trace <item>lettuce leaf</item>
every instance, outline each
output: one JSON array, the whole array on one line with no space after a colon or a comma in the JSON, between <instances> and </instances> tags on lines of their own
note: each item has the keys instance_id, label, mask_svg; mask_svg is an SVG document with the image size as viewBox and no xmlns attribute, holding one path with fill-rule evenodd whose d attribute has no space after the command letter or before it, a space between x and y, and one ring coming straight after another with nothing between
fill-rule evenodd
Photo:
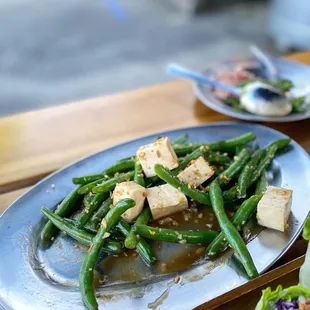
<instances>
[{"instance_id":1,"label":"lettuce leaf","mask_svg":"<svg viewBox=\"0 0 310 310\"><path fill-rule=\"evenodd\" d=\"M303 232L303 237L304 239L309 241L310 239L310 217L308 217L305 222Z\"/></svg>"},{"instance_id":2,"label":"lettuce leaf","mask_svg":"<svg viewBox=\"0 0 310 310\"><path fill-rule=\"evenodd\" d=\"M283 290L281 285L279 285L275 291L272 291L270 287L269 287L262 292L262 296L260 300L255 309L256 310L272 310L276 309L276 302L281 299L281 300L285 300L290 301L298 299L298 297L302 296L306 298L310 298L310 291L304 287L299 285L289 287L289 288Z\"/></svg>"},{"instance_id":3,"label":"lettuce leaf","mask_svg":"<svg viewBox=\"0 0 310 310\"><path fill-rule=\"evenodd\" d=\"M299 277L300 285L301 285L310 290L310 242L309 242L307 251L305 259L305 261L301 267L299 273Z\"/></svg>"},{"instance_id":4,"label":"lettuce leaf","mask_svg":"<svg viewBox=\"0 0 310 310\"><path fill-rule=\"evenodd\" d=\"M282 287L280 284L275 291L272 291L270 287L269 287L262 291L262 296L255 309L256 310L268 310L270 309L274 310L276 301L279 300L279 296L282 291ZM271 308L272 306L273 304L273 308Z\"/></svg>"},{"instance_id":5,"label":"lettuce leaf","mask_svg":"<svg viewBox=\"0 0 310 310\"><path fill-rule=\"evenodd\" d=\"M262 296L255 309L256 310L276 310L276 302L280 300L290 301L298 299L300 297L310 298L310 242L309 243L305 261L300 270L299 277L300 285L292 286L286 289L282 289L280 284L275 291L272 291L270 287L262 291ZM305 221L303 232L303 238L310 241L310 216Z\"/></svg>"}]
</instances>

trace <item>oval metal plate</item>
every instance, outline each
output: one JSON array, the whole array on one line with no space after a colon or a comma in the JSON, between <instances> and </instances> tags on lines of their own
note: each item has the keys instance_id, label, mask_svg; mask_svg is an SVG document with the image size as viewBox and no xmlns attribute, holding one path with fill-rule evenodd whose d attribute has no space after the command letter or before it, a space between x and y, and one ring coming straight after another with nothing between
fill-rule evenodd
<instances>
[{"instance_id":1,"label":"oval metal plate","mask_svg":"<svg viewBox=\"0 0 310 310\"><path fill-rule=\"evenodd\" d=\"M308 103L305 107L306 111L303 113L292 113L286 116L280 117L271 117L254 115L245 111L239 111L227 105L219 99L213 96L211 87L207 85L199 83L194 83L194 92L201 102L210 108L220 113L239 119L251 121L270 122L288 122L306 119L310 118L310 106ZM270 57L278 70L279 77L293 81L296 85L300 85L301 88L310 85L310 67L306 65L293 61L291 61L275 57ZM257 68L257 75L264 77L264 75L260 68L259 64L254 59L248 59L244 60L238 60L215 64L204 70L204 73L209 76L213 76L220 72L231 71L237 66L244 64L250 64L255 68Z\"/></svg>"},{"instance_id":2,"label":"oval metal plate","mask_svg":"<svg viewBox=\"0 0 310 310\"><path fill-rule=\"evenodd\" d=\"M76 272L79 268L83 253L70 250L70 244L63 243L62 255L52 257L54 263L58 261L62 264L66 261L68 268L65 273L49 269L46 255L37 249L38 234L43 222L40 209L43 205L52 210L73 188L72 177L102 170L117 160L134 154L138 147L154 140L158 133L122 144L97 153L72 164L44 179L14 202L0 218L0 305L5 309L84 309L76 282ZM177 284L172 283L174 275L147 279L142 283L103 287L98 290L99 304L105 309L147 309L158 297L162 296L158 303L158 309L191 309L245 283L249 279L238 269L229 251L215 262L206 262L188 269L181 276L181 281ZM263 273L277 261L291 245L300 233L303 223L309 212L310 200L310 163L308 154L293 140L291 151L276 157L274 164L278 171L277 176L274 180L275 185L294 189L292 208L289 223L289 230L285 233L265 229L247 245L259 272ZM187 133L191 141L202 142L231 138L250 131L256 133L259 144L262 148L272 141L285 137L283 134L263 126L244 123L226 122L159 133L173 139L182 134ZM56 184L55 189L51 189L51 184Z\"/></svg>"}]
</instances>

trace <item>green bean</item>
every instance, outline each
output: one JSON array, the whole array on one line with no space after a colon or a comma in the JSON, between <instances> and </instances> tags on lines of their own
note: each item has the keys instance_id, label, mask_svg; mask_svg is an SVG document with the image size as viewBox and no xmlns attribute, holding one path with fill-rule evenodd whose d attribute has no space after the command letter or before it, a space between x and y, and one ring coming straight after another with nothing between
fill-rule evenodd
<instances>
[{"instance_id":1,"label":"green bean","mask_svg":"<svg viewBox=\"0 0 310 310\"><path fill-rule=\"evenodd\" d=\"M256 169L254 170L251 183L250 185L254 184L261 175L264 170L268 167L274 157L277 150L277 146L275 145L271 145L271 146L266 148L266 153L262 159L260 161Z\"/></svg>"},{"instance_id":2,"label":"green bean","mask_svg":"<svg viewBox=\"0 0 310 310\"><path fill-rule=\"evenodd\" d=\"M195 143L184 146L174 147L175 152L178 156L182 156L192 152L196 149L201 146L205 146L209 148L209 150L216 151L226 151L230 152L235 151L235 148L239 146L243 146L245 145L256 138L255 134L254 134L250 132L240 136L230 139L226 140L222 140L207 144L203 144Z\"/></svg>"},{"instance_id":3,"label":"green bean","mask_svg":"<svg viewBox=\"0 0 310 310\"><path fill-rule=\"evenodd\" d=\"M237 185L234 185L234 186L227 190L222 193L223 195L223 199L226 205L227 202L233 202L237 200L238 200L238 194Z\"/></svg>"},{"instance_id":4,"label":"green bean","mask_svg":"<svg viewBox=\"0 0 310 310\"><path fill-rule=\"evenodd\" d=\"M88 193L88 194L84 196L83 201L83 203L84 207L89 208L90 206L90 204L95 194L91 193Z\"/></svg>"},{"instance_id":5,"label":"green bean","mask_svg":"<svg viewBox=\"0 0 310 310\"><path fill-rule=\"evenodd\" d=\"M267 179L266 176L266 171L264 170L258 180L256 185L255 194L258 195L263 193L266 189L268 185Z\"/></svg>"},{"instance_id":6,"label":"green bean","mask_svg":"<svg viewBox=\"0 0 310 310\"><path fill-rule=\"evenodd\" d=\"M214 152L210 151L208 152L204 152L206 153L202 156L212 165L221 165L232 162L231 161L230 159L227 155L221 154L217 154L217 152Z\"/></svg>"},{"instance_id":7,"label":"green bean","mask_svg":"<svg viewBox=\"0 0 310 310\"><path fill-rule=\"evenodd\" d=\"M256 215L255 213L250 216L250 217L247 221L242 228L242 235L245 240L249 238L253 230L257 225L257 220Z\"/></svg>"},{"instance_id":8,"label":"green bean","mask_svg":"<svg viewBox=\"0 0 310 310\"><path fill-rule=\"evenodd\" d=\"M93 192L96 193L108 192L113 191L117 183L120 183L125 181L132 180L134 176L134 171L130 171L132 172L125 173L111 179L105 182L104 182L97 186L92 189Z\"/></svg>"},{"instance_id":9,"label":"green bean","mask_svg":"<svg viewBox=\"0 0 310 310\"><path fill-rule=\"evenodd\" d=\"M73 183L76 184L81 184L85 185L86 184L95 182L104 178L107 180L111 176L108 176L117 172L125 172L130 170L134 168L135 160L131 158L126 158L126 159L119 161L118 162L101 173L85 175L85 176L74 177L73 179Z\"/></svg>"},{"instance_id":10,"label":"green bean","mask_svg":"<svg viewBox=\"0 0 310 310\"><path fill-rule=\"evenodd\" d=\"M79 189L79 194L87 194L91 192L93 188L97 186L103 182L109 179L105 177L104 177L100 179L99 179L84 185Z\"/></svg>"},{"instance_id":11,"label":"green bean","mask_svg":"<svg viewBox=\"0 0 310 310\"><path fill-rule=\"evenodd\" d=\"M290 138L282 138L284 139L280 139L275 141L268 145L267 149L273 147L271 146L275 146L277 147L277 151L279 151L285 149L290 144L291 140Z\"/></svg>"},{"instance_id":12,"label":"green bean","mask_svg":"<svg viewBox=\"0 0 310 310\"><path fill-rule=\"evenodd\" d=\"M241 228L255 211L257 206L258 201L261 199L262 195L256 195L252 196L243 202L234 215L232 219L232 223L239 231ZM222 231L213 241L208 247L206 250L206 254L209 256L213 257L218 255L227 247L227 243L225 239L225 235Z\"/></svg>"},{"instance_id":13,"label":"green bean","mask_svg":"<svg viewBox=\"0 0 310 310\"><path fill-rule=\"evenodd\" d=\"M133 169L134 169L135 164L135 160L131 159L127 159L129 160L123 160L125 161L118 162L114 165L108 168L103 172L105 175L109 175L117 173L129 171Z\"/></svg>"},{"instance_id":14,"label":"green bean","mask_svg":"<svg viewBox=\"0 0 310 310\"><path fill-rule=\"evenodd\" d=\"M100 227L97 233L93 239L93 242L83 261L79 276L80 292L81 290L82 298L84 303L88 309L98 309L98 306L94 292L94 286L93 279L95 264L99 256L100 251L105 242L105 239L110 235L109 232L112 227L118 222L122 214L127 210L135 205L134 200L130 199L124 199L117 203L107 214L102 222Z\"/></svg>"},{"instance_id":15,"label":"green bean","mask_svg":"<svg viewBox=\"0 0 310 310\"><path fill-rule=\"evenodd\" d=\"M277 149L276 145L272 145L266 149L266 153L265 154L255 169L253 173L251 181L249 185L250 186L254 184L262 174L268 166L274 156ZM236 201L238 198L238 189L236 185L230 188L230 189L223 192L223 198L225 202L229 202Z\"/></svg>"},{"instance_id":16,"label":"green bean","mask_svg":"<svg viewBox=\"0 0 310 310\"><path fill-rule=\"evenodd\" d=\"M256 150L251 159L245 166L242 170L239 176L238 181L238 198L245 198L246 196L246 192L251 182L251 179L256 166L264 154L266 152L263 150Z\"/></svg>"},{"instance_id":17,"label":"green bean","mask_svg":"<svg viewBox=\"0 0 310 310\"><path fill-rule=\"evenodd\" d=\"M178 167L172 170L173 174L176 175L183 170L188 166L192 160L196 160L197 158L201 156L205 158L210 164L224 164L230 162L230 158L228 156L221 154L217 154L214 152L208 151L208 147L201 146L193 151L193 152L189 154L180 162Z\"/></svg>"},{"instance_id":18,"label":"green bean","mask_svg":"<svg viewBox=\"0 0 310 310\"><path fill-rule=\"evenodd\" d=\"M76 219L76 223L77 227L82 228L88 221L94 213L99 207L104 200L109 197L109 193L99 193L94 195L89 204L89 206L85 206L85 207L81 212Z\"/></svg>"},{"instance_id":19,"label":"green bean","mask_svg":"<svg viewBox=\"0 0 310 310\"><path fill-rule=\"evenodd\" d=\"M209 205L210 205L210 201L209 196L208 194L193 188L188 187L188 185L182 182L175 176L166 168L161 165L157 164L155 164L154 169L155 172L159 177L161 179L172 186L181 191L182 193L196 201L202 204Z\"/></svg>"},{"instance_id":20,"label":"green bean","mask_svg":"<svg viewBox=\"0 0 310 310\"><path fill-rule=\"evenodd\" d=\"M210 149L214 151L226 151L230 152L235 150L236 147L243 146L252 141L255 140L256 137L254 133L249 132L240 136L230 139L221 141L217 141L209 145Z\"/></svg>"},{"instance_id":21,"label":"green bean","mask_svg":"<svg viewBox=\"0 0 310 310\"><path fill-rule=\"evenodd\" d=\"M270 146L266 148L266 152L265 154L255 169L253 173L251 181L249 185L250 186L254 184L263 173L270 163L275 154L277 149L277 145L270 145ZM234 186L228 190L223 192L223 197L225 202L229 202L234 201L238 199L238 191L237 186Z\"/></svg>"},{"instance_id":22,"label":"green bean","mask_svg":"<svg viewBox=\"0 0 310 310\"><path fill-rule=\"evenodd\" d=\"M77 206L77 202L80 197L79 192L80 186L77 186L58 206L55 211L55 215L56 214L61 217L69 216ZM49 241L54 237L57 231L57 227L50 221L48 221L43 228L41 232L41 240L43 241L43 245L47 247Z\"/></svg>"},{"instance_id":23,"label":"green bean","mask_svg":"<svg viewBox=\"0 0 310 310\"><path fill-rule=\"evenodd\" d=\"M229 183L233 177L237 175L241 169L245 166L251 154L251 150L248 148L243 148L241 152L236 156L234 162L224 171L217 177L218 181L218 182L221 187Z\"/></svg>"},{"instance_id":24,"label":"green bean","mask_svg":"<svg viewBox=\"0 0 310 310\"><path fill-rule=\"evenodd\" d=\"M139 161L137 160L136 159L135 164L134 181L138 184L144 187L145 187L145 183L143 170L141 165Z\"/></svg>"},{"instance_id":25,"label":"green bean","mask_svg":"<svg viewBox=\"0 0 310 310\"><path fill-rule=\"evenodd\" d=\"M115 227L113 227L110 232L111 232L111 235L109 239L119 241L124 242L125 238ZM82 229L94 235L96 235L98 230L97 227L95 227L91 226L87 223ZM76 227L76 223L73 219L67 218L66 218L63 220L72 224Z\"/></svg>"},{"instance_id":26,"label":"green bean","mask_svg":"<svg viewBox=\"0 0 310 310\"><path fill-rule=\"evenodd\" d=\"M177 168L173 169L173 174L176 175L181 171L185 169L192 160L196 160L199 157L203 155L203 151L204 147L203 146L196 149L185 157L180 163L179 161L179 165Z\"/></svg>"},{"instance_id":27,"label":"green bean","mask_svg":"<svg viewBox=\"0 0 310 310\"><path fill-rule=\"evenodd\" d=\"M47 208L43 207L41 210L46 217L60 230L64 232L78 242L84 245L90 246L95 235L77 227L71 222L66 219L59 216L48 210ZM107 242L103 245L102 250L109 254L118 254L122 252L122 247L120 243L115 241L107 240Z\"/></svg>"},{"instance_id":28,"label":"green bean","mask_svg":"<svg viewBox=\"0 0 310 310\"><path fill-rule=\"evenodd\" d=\"M172 144L175 145L183 145L187 143L188 141L188 135L186 134L182 134L184 135L181 135L174 140Z\"/></svg>"},{"instance_id":29,"label":"green bean","mask_svg":"<svg viewBox=\"0 0 310 310\"><path fill-rule=\"evenodd\" d=\"M136 247L136 250L144 262L149 266L153 265L156 261L156 260L153 254L152 249L148 243L141 237L140 237ZM130 225L126 222L124 220L120 220L116 227L120 230L122 234L126 237L129 235L130 231Z\"/></svg>"},{"instance_id":30,"label":"green bean","mask_svg":"<svg viewBox=\"0 0 310 310\"><path fill-rule=\"evenodd\" d=\"M248 275L251 279L257 277L258 273L248 250L245 244L238 231L230 221L225 212L224 207L224 203L222 195L222 192L217 180L216 180L211 183L210 188L210 198L212 207L215 214L217 218L222 231L224 235L228 242L231 246L238 254L241 261Z\"/></svg>"},{"instance_id":31,"label":"green bean","mask_svg":"<svg viewBox=\"0 0 310 310\"><path fill-rule=\"evenodd\" d=\"M73 183L76 184L80 184L84 185L89 183L94 182L98 180L103 178L104 176L104 174L100 173L95 173L97 174L92 174L76 177L73 178Z\"/></svg>"},{"instance_id":32,"label":"green bean","mask_svg":"<svg viewBox=\"0 0 310 310\"><path fill-rule=\"evenodd\" d=\"M136 160L136 156L134 155L118 160L117 163L123 162L129 160Z\"/></svg>"},{"instance_id":33,"label":"green bean","mask_svg":"<svg viewBox=\"0 0 310 310\"><path fill-rule=\"evenodd\" d=\"M135 232L143 237L154 240L177 243L186 244L184 243L193 244L197 244L211 242L216 237L218 233L214 231L210 230L178 230L162 228L153 227L145 225L139 225L139 224L134 227Z\"/></svg>"},{"instance_id":34,"label":"green bean","mask_svg":"<svg viewBox=\"0 0 310 310\"><path fill-rule=\"evenodd\" d=\"M130 249L134 249L136 246L138 242L138 238L135 233L134 230L135 226L139 224L146 225L149 221L151 218L151 213L148 207L146 207L140 214L133 225L132 226L129 234L126 238L124 244L126 248Z\"/></svg>"},{"instance_id":35,"label":"green bean","mask_svg":"<svg viewBox=\"0 0 310 310\"><path fill-rule=\"evenodd\" d=\"M207 144L195 143L188 143L190 144L182 145L177 145L173 146L173 148L175 152L178 157L187 155L187 154L191 153L201 146L205 146Z\"/></svg>"},{"instance_id":36,"label":"green bean","mask_svg":"<svg viewBox=\"0 0 310 310\"><path fill-rule=\"evenodd\" d=\"M89 222L90 225L94 227L98 227L97 226L108 212L110 209L111 204L112 206L113 201L112 197L108 197L102 204L99 208L92 216Z\"/></svg>"},{"instance_id":37,"label":"green bean","mask_svg":"<svg viewBox=\"0 0 310 310\"><path fill-rule=\"evenodd\" d=\"M90 233L95 235L97 233L97 229L96 229L92 227L87 223L82 229ZM76 228L76 221L74 219L70 218L64 218L65 221L75 226Z\"/></svg>"}]
</instances>

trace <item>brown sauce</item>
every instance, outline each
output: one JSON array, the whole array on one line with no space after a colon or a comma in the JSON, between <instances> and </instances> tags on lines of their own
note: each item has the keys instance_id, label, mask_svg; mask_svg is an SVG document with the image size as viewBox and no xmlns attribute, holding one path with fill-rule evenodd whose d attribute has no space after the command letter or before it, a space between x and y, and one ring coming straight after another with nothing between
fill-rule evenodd
<instances>
[{"instance_id":1,"label":"brown sauce","mask_svg":"<svg viewBox=\"0 0 310 310\"><path fill-rule=\"evenodd\" d=\"M100 284L112 284L128 282L140 282L147 279L161 275L172 273L178 273L184 271L192 265L199 262L200 259L205 256L205 245L178 244L159 241L147 240L152 247L154 255L157 259L157 263L153 267L148 267L140 258L135 251L128 250L118 256L110 256L102 260L99 265L99 269L105 277L101 279ZM169 217L148 224L155 227L160 227L174 229L192 229L203 230L207 229L218 230L219 228L216 218L211 207L192 207L189 210L169 216ZM228 211L230 217L232 213Z\"/></svg>"}]
</instances>

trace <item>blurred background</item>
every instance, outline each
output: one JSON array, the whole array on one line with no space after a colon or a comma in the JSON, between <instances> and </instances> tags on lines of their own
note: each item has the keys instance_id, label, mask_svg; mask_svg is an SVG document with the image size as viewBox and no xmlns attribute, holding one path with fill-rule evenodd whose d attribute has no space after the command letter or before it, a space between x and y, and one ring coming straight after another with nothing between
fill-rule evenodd
<instances>
[{"instance_id":1,"label":"blurred background","mask_svg":"<svg viewBox=\"0 0 310 310\"><path fill-rule=\"evenodd\" d=\"M166 81L172 78L165 74L164 66L167 62L174 61L196 69L203 69L210 63L249 55L248 48L252 42L265 50L277 55L293 50L306 49L310 47L310 0L242 0L89 0L1 0L0 5L0 116L8 115L91 97L104 95Z\"/></svg>"}]
</instances>

